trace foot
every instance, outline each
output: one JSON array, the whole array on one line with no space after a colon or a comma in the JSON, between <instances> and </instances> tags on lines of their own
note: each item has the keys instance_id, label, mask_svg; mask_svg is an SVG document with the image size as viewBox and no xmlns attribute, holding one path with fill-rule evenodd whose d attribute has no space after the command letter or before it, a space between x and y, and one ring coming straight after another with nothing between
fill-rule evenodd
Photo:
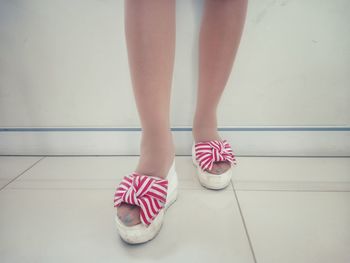
<instances>
[{"instance_id":1,"label":"foot","mask_svg":"<svg viewBox=\"0 0 350 263\"><path fill-rule=\"evenodd\" d=\"M202 141L221 140L223 139L219 136L219 135L216 127L211 128L195 127L194 125L193 130L193 135L195 143ZM222 161L218 162L214 162L212 169L206 171L212 174L221 174L225 172L230 169L231 165L228 161Z\"/></svg>"},{"instance_id":2,"label":"foot","mask_svg":"<svg viewBox=\"0 0 350 263\"><path fill-rule=\"evenodd\" d=\"M156 132L148 133L143 132L141 141L140 154L139 162L135 171L142 174L164 178L165 178L173 162L175 155L175 150L173 142L172 135L170 131L165 132L157 133ZM117 215L124 224L128 226L132 226L141 223L140 216L140 209L138 206L132 205L126 203L122 203L117 209Z\"/></svg>"}]
</instances>

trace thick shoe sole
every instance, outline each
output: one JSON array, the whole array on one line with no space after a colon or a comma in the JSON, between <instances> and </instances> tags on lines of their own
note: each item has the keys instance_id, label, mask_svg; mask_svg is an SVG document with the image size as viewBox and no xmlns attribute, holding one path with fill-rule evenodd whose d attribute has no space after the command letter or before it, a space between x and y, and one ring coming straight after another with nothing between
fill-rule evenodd
<instances>
[{"instance_id":1,"label":"thick shoe sole","mask_svg":"<svg viewBox=\"0 0 350 263\"><path fill-rule=\"evenodd\" d=\"M194 143L192 146L192 161L194 165L197 169L197 174L200 184L206 188L216 190L224 189L225 188L230 184L232 176L233 176L233 170L232 166L229 170L221 174L212 174L208 172L204 171L202 171L198 164L196 159L195 156L195 152Z\"/></svg>"},{"instance_id":2,"label":"thick shoe sole","mask_svg":"<svg viewBox=\"0 0 350 263\"><path fill-rule=\"evenodd\" d=\"M115 214L115 220L118 232L122 240L130 244L137 244L144 243L151 240L156 237L160 230L162 226L166 210L177 200L177 194L178 196L177 189L178 182L177 175L175 169L175 161L174 161L168 173L167 178L169 183L168 186L168 190L167 199L164 207L159 213L149 226L146 226L141 223L133 226L128 226L124 225L122 221Z\"/></svg>"}]
</instances>

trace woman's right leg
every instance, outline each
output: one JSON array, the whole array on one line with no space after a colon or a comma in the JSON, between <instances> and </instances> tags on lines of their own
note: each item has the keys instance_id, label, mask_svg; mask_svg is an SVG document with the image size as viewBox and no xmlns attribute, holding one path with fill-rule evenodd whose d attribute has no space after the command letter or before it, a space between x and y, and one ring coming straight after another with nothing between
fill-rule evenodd
<instances>
[{"instance_id":1,"label":"woman's right leg","mask_svg":"<svg viewBox=\"0 0 350 263\"><path fill-rule=\"evenodd\" d=\"M169 112L175 50L175 0L150 0L146 1L138 0L125 0L125 31L130 71L131 75L133 90L142 128L142 135L140 149L140 157L138 165L135 171L148 175L161 177L165 177L173 161L175 155L174 146L170 129ZM139 214L139 208L128 204L124 204L117 209L117 213L120 219L127 225L134 225L140 223Z\"/></svg>"}]
</instances>

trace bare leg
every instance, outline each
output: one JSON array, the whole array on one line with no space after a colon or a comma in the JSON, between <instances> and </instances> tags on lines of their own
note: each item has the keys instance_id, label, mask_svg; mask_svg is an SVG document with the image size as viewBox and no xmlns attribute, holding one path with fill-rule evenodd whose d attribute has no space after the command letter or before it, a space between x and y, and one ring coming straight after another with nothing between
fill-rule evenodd
<instances>
[{"instance_id":1,"label":"bare leg","mask_svg":"<svg viewBox=\"0 0 350 263\"><path fill-rule=\"evenodd\" d=\"M206 0L204 13L200 31L199 54L199 70L198 93L196 109L193 125L193 135L195 142L221 139L218 134L216 112L220 99L229 77L240 41L245 21L247 6L247 0ZM214 164L213 169L209 172L219 174L227 170L230 165L226 162L219 162Z\"/></svg>"},{"instance_id":2,"label":"bare leg","mask_svg":"<svg viewBox=\"0 0 350 263\"><path fill-rule=\"evenodd\" d=\"M172 163L175 154L169 120L170 100L175 49L175 0L150 0L146 1L134 0L125 0L125 30L133 90L142 127L142 136L140 150L141 154L136 171L147 175L165 177ZM117 213L120 219L127 225L134 225L140 223L139 214L139 208L128 204L124 204L117 209Z\"/></svg>"}]
</instances>

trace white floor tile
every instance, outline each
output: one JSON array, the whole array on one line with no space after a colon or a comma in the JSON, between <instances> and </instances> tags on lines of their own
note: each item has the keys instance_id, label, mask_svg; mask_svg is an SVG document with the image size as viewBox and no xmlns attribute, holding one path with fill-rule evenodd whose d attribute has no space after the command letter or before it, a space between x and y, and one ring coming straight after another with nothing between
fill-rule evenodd
<instances>
[{"instance_id":1,"label":"white floor tile","mask_svg":"<svg viewBox=\"0 0 350 263\"><path fill-rule=\"evenodd\" d=\"M350 158L332 158L290 157L237 157L237 163L233 179L234 186L236 190L277 190L308 191L350 191Z\"/></svg>"},{"instance_id":2,"label":"white floor tile","mask_svg":"<svg viewBox=\"0 0 350 263\"><path fill-rule=\"evenodd\" d=\"M124 262L220 262L253 262L252 256L235 199L232 191L180 190L179 198L166 214L165 223L159 235L152 241L143 245L130 246L121 241L116 232L113 219L114 209L112 205L113 191L100 189L92 190L57 189L53 190L41 189L6 189L0 192L0 259L1 263L32 262Z\"/></svg>"},{"instance_id":3,"label":"white floor tile","mask_svg":"<svg viewBox=\"0 0 350 263\"><path fill-rule=\"evenodd\" d=\"M12 189L25 188L82 189L109 189L114 188L122 177L132 171L136 166L139 158L135 156L109 156L107 157L85 156L65 157L47 157L34 167L28 171L7 187ZM176 158L176 168L180 183L179 187L182 189L203 189L196 177L196 170L191 161L190 157L186 156L180 156ZM228 190L232 187L230 187L224 190Z\"/></svg>"},{"instance_id":4,"label":"white floor tile","mask_svg":"<svg viewBox=\"0 0 350 263\"><path fill-rule=\"evenodd\" d=\"M225 191L210 191L201 187L195 175L195 169L189 156L176 156L176 168L179 175L180 187L179 199L168 211L165 223L160 234L155 240L140 246L129 246L120 240L116 232L113 219L114 211L112 201L115 186L122 176L129 173L137 165L138 157L102 156L63 156L59 157L46 157L28 170L24 170L43 157L0 157L0 180L8 182L24 171L24 173L0 192L0 262L81 262L156 262L254 262L232 189L228 187ZM238 157L238 165L235 170L234 183L258 263L311 262L350 262L350 254L347 249L350 245L350 192L340 192L350 190L350 158L296 158L274 157Z\"/></svg>"},{"instance_id":5,"label":"white floor tile","mask_svg":"<svg viewBox=\"0 0 350 263\"><path fill-rule=\"evenodd\" d=\"M346 263L350 262L350 192L280 192L276 191L272 192L258 191L237 191L239 201L257 260L260 263L324 263Z\"/></svg>"},{"instance_id":6,"label":"white floor tile","mask_svg":"<svg viewBox=\"0 0 350 263\"><path fill-rule=\"evenodd\" d=\"M40 160L40 159L44 157L11 156L0 156L0 188L4 187L7 184L17 176L27 169L36 162Z\"/></svg>"}]
</instances>

